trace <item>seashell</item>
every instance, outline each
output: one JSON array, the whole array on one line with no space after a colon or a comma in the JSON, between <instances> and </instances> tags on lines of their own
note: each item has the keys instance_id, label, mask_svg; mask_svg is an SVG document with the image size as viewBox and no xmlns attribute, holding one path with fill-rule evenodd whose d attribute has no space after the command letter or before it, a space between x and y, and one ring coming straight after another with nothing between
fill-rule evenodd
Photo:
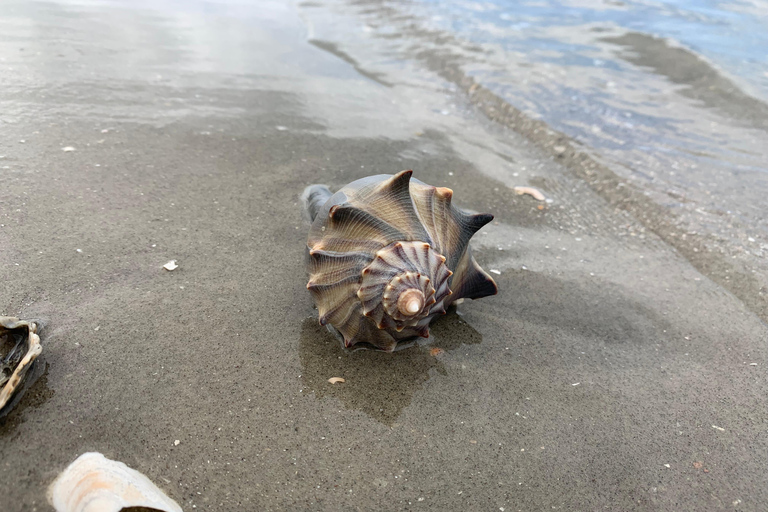
<instances>
[{"instance_id":1,"label":"seashell","mask_svg":"<svg viewBox=\"0 0 768 512\"><path fill-rule=\"evenodd\" d=\"M4 414L3 408L8 405L15 393L19 391L24 380L38 355L43 351L37 331L39 326L35 322L20 320L14 317L6 317L0 316L0 347L3 351L0 355L0 409Z\"/></svg>"},{"instance_id":2,"label":"seashell","mask_svg":"<svg viewBox=\"0 0 768 512\"><path fill-rule=\"evenodd\" d=\"M89 452L83 454L70 464L54 481L49 488L48 497L51 504L57 512L119 512L125 509L141 508L163 512L182 512L181 507L173 500L167 496L145 476L121 462L111 460L96 452Z\"/></svg>"},{"instance_id":3,"label":"seashell","mask_svg":"<svg viewBox=\"0 0 768 512\"><path fill-rule=\"evenodd\" d=\"M307 286L318 306L320 323L330 327L341 336L347 349L356 345L392 352L402 342L429 336L429 323L438 315L444 314L450 303L462 298L479 298L498 293L496 284L472 257L469 240L478 230L494 218L489 214L472 214L452 205L452 192L449 188L431 186L411 177L413 171L407 170L394 175L376 175L352 182L334 194L324 185L311 185L302 194L306 215L311 222L307 245L309 280Z\"/></svg>"}]
</instances>

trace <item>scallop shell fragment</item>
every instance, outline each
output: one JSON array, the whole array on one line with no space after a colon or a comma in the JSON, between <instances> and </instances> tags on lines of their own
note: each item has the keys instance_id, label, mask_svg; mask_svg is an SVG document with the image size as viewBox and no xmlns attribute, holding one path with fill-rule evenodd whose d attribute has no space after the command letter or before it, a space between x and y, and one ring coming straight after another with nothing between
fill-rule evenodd
<instances>
[{"instance_id":1,"label":"scallop shell fragment","mask_svg":"<svg viewBox=\"0 0 768 512\"><path fill-rule=\"evenodd\" d=\"M3 351L0 355L0 412L8 412L2 410L7 406L15 394L19 391L35 360L43 350L38 333L38 326L37 322L21 320L15 317L0 317L0 347Z\"/></svg>"},{"instance_id":2,"label":"scallop shell fragment","mask_svg":"<svg viewBox=\"0 0 768 512\"><path fill-rule=\"evenodd\" d=\"M181 507L164 493L145 476L121 462L111 460L96 452L89 452L83 454L73 462L54 480L49 489L49 501L57 512L119 512L126 508L142 508L164 512L182 512Z\"/></svg>"},{"instance_id":3,"label":"scallop shell fragment","mask_svg":"<svg viewBox=\"0 0 768 512\"><path fill-rule=\"evenodd\" d=\"M472 256L469 242L474 233L493 219L492 215L466 212L452 204L453 191L444 187L434 187L412 178L409 170L393 175L375 175L352 182L334 194L324 185L311 185L302 194L306 216L312 223L307 241L309 280L307 286L318 308L320 322L339 334L348 348L357 345L388 351L396 350L398 343L429 336L429 324L437 316L443 314L451 303L461 298L479 298L497 293L496 283L477 263Z\"/></svg>"}]
</instances>

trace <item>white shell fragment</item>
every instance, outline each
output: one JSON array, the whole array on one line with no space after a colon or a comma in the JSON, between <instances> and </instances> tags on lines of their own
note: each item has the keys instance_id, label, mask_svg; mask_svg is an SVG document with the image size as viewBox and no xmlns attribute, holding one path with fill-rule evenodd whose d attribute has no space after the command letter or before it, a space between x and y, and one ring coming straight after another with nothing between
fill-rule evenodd
<instances>
[{"instance_id":1,"label":"white shell fragment","mask_svg":"<svg viewBox=\"0 0 768 512\"><path fill-rule=\"evenodd\" d=\"M61 150L65 152L71 152L76 151L76 148L72 146L66 146L61 148Z\"/></svg>"},{"instance_id":2,"label":"white shell fragment","mask_svg":"<svg viewBox=\"0 0 768 512\"><path fill-rule=\"evenodd\" d=\"M163 268L169 271L172 271L178 268L177 260L172 260L163 265Z\"/></svg>"},{"instance_id":3,"label":"white shell fragment","mask_svg":"<svg viewBox=\"0 0 768 512\"><path fill-rule=\"evenodd\" d=\"M7 341L10 349L7 353L0 354L0 410L8 403L20 386L36 358L43 351L37 331L38 327L36 323L22 320L14 317L6 317L0 316L0 344Z\"/></svg>"},{"instance_id":4,"label":"white shell fragment","mask_svg":"<svg viewBox=\"0 0 768 512\"><path fill-rule=\"evenodd\" d=\"M543 193L536 189L532 187L522 186L515 186L513 189L517 195L522 195L526 194L531 196L535 199L539 201L543 201L546 199Z\"/></svg>"},{"instance_id":5,"label":"white shell fragment","mask_svg":"<svg viewBox=\"0 0 768 512\"><path fill-rule=\"evenodd\" d=\"M345 383L345 379L340 377L333 377L328 379L328 382L332 384L341 383Z\"/></svg>"},{"instance_id":6,"label":"white shell fragment","mask_svg":"<svg viewBox=\"0 0 768 512\"><path fill-rule=\"evenodd\" d=\"M83 454L73 462L54 480L49 489L49 501L57 512L119 512L126 507L144 507L166 512L182 512L181 507L173 500L167 496L145 476L121 462L109 460L98 452L89 452Z\"/></svg>"}]
</instances>

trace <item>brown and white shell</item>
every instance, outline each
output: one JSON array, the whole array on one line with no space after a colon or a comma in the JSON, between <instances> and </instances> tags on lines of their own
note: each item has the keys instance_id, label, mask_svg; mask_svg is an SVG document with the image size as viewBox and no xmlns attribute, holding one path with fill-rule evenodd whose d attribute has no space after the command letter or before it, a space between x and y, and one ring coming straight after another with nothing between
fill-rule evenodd
<instances>
[{"instance_id":1,"label":"brown and white shell","mask_svg":"<svg viewBox=\"0 0 768 512\"><path fill-rule=\"evenodd\" d=\"M478 230L494 218L489 214L471 214L452 205L452 190L428 185L410 177L413 171L407 170L394 175L377 175L354 181L334 194L324 185L312 185L302 195L311 225L307 244L309 280L307 285L318 307L320 324L332 326L342 336L346 347L365 346L392 352L400 342L429 336L429 324L435 316L443 314L450 303L461 298L478 298L498 293L496 284L472 257L469 240Z\"/></svg>"}]
</instances>

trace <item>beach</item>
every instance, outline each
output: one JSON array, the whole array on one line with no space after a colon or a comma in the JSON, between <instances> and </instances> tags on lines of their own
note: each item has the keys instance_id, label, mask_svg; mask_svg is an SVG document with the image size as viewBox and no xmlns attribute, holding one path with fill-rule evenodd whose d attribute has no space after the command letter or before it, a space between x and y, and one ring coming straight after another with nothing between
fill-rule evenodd
<instances>
[{"instance_id":1,"label":"beach","mask_svg":"<svg viewBox=\"0 0 768 512\"><path fill-rule=\"evenodd\" d=\"M393 60L402 74L359 61L351 48L321 36L340 4L227 3L11 2L0 5L0 108L0 314L43 321L41 374L0 425L0 509L8 511L52 510L45 497L47 485L78 455L94 450L139 470L187 510L761 510L768 499L768 336L763 253L734 258L735 244L689 233L662 203L565 134L505 102L500 95L466 74L452 56L424 50L414 61ZM335 190L356 179L405 169L425 183L452 188L454 205L496 217L471 240L475 257L498 283L499 295L461 303L433 324L430 338L394 354L346 350L320 324L306 285L305 254L308 228L298 197L308 184L323 183ZM548 201L514 193L514 186L536 186ZM354 8L387 9L387 2L369 2ZM171 272L162 267L172 259L180 265ZM760 236L734 228L735 237Z\"/></svg>"}]
</instances>

